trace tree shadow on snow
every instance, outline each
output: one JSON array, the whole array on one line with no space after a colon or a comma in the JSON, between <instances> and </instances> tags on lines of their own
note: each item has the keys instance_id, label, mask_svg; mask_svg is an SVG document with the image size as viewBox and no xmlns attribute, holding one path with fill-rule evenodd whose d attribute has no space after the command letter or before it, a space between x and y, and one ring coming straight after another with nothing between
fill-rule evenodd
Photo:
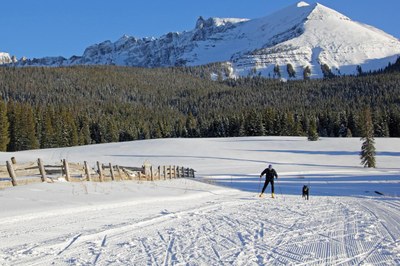
<instances>
[{"instance_id":1,"label":"tree shadow on snow","mask_svg":"<svg viewBox=\"0 0 400 266\"><path fill-rule=\"evenodd\" d=\"M275 194L280 195L301 195L303 185L308 185L310 188L310 195L319 196L381 196L374 191L378 191L385 195L400 196L400 179L399 174L375 175L367 175L335 174L323 173L325 174L317 174L297 176L284 176L275 181ZM260 192L264 184L264 178L260 180L259 176L249 175L217 175L203 179L218 185L229 187L244 191L251 192L256 194ZM271 192L271 185L269 184L265 192L268 194Z\"/></svg>"},{"instance_id":2,"label":"tree shadow on snow","mask_svg":"<svg viewBox=\"0 0 400 266\"><path fill-rule=\"evenodd\" d=\"M360 152L361 151L317 151L297 150L245 150L248 152L262 152L283 153L302 154L315 155L319 155L338 156L359 156ZM377 157L378 156L385 156L400 157L400 152L390 152L384 151L382 152L376 152Z\"/></svg>"},{"instance_id":3,"label":"tree shadow on snow","mask_svg":"<svg viewBox=\"0 0 400 266\"><path fill-rule=\"evenodd\" d=\"M202 160L206 159L211 160L232 161L239 162L248 162L262 164L266 165L270 164L279 165L300 166L313 167L328 167L332 168L351 169L359 169L359 166L345 166L341 165L319 164L299 163L287 162L289 163L261 160L247 159L243 158L221 157L206 156L186 155L176 155L166 154L162 155L150 154L123 154L119 155L115 154L112 154L107 156L116 157L144 158L156 158L160 160L163 159L177 158L188 159L197 159Z\"/></svg>"}]
</instances>

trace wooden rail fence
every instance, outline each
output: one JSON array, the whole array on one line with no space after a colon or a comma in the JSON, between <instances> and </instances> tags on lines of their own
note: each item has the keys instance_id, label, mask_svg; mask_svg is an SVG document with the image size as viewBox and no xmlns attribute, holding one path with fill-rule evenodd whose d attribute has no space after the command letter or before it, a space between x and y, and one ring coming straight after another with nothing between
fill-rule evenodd
<instances>
[{"instance_id":1,"label":"wooden rail fence","mask_svg":"<svg viewBox=\"0 0 400 266\"><path fill-rule=\"evenodd\" d=\"M153 181L180 178L195 178L195 173L194 169L170 165L154 167L150 164L146 163L141 167L122 166L107 164L96 163L96 167L90 167L88 162L85 161L83 164L69 162L65 159L61 160L58 164L46 164L39 158L36 162L32 162L20 164L16 162L14 156L11 161L7 161L5 166L0 164L0 188L5 187L21 185L37 182L52 182L61 178L68 182L92 181L97 182L102 182L128 180Z\"/></svg>"}]
</instances>

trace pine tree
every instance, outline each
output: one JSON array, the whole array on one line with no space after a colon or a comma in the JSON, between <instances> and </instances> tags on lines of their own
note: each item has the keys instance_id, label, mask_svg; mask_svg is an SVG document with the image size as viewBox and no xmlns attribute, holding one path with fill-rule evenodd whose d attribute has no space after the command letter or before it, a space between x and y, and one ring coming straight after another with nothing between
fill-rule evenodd
<instances>
[{"instance_id":1,"label":"pine tree","mask_svg":"<svg viewBox=\"0 0 400 266\"><path fill-rule=\"evenodd\" d=\"M346 137L350 138L353 137L351 130L348 128L347 127Z\"/></svg>"},{"instance_id":2,"label":"pine tree","mask_svg":"<svg viewBox=\"0 0 400 266\"><path fill-rule=\"evenodd\" d=\"M228 120L227 124L229 125L228 130L227 132L228 136L232 136L234 137L241 136L240 133L242 127L243 130L242 122L240 118L240 117L235 115L228 118L226 119Z\"/></svg>"},{"instance_id":3,"label":"pine tree","mask_svg":"<svg viewBox=\"0 0 400 266\"><path fill-rule=\"evenodd\" d=\"M113 142L118 142L119 138L119 131L115 122L116 121L109 119L111 120L106 121L105 124L104 140L106 143Z\"/></svg>"},{"instance_id":4,"label":"pine tree","mask_svg":"<svg viewBox=\"0 0 400 266\"><path fill-rule=\"evenodd\" d=\"M58 124L57 128L58 132L57 131L58 145L61 147L66 147L77 146L79 143L78 132L75 121L73 118L72 114L68 111L66 110L62 110L58 115Z\"/></svg>"},{"instance_id":5,"label":"pine tree","mask_svg":"<svg viewBox=\"0 0 400 266\"><path fill-rule=\"evenodd\" d=\"M358 137L361 135L358 128L358 123L359 117L358 117L352 112L351 111L348 117L348 121L347 126L348 130L350 130L351 134L351 136Z\"/></svg>"},{"instance_id":6,"label":"pine tree","mask_svg":"<svg viewBox=\"0 0 400 266\"><path fill-rule=\"evenodd\" d=\"M9 124L7 114L7 107L5 103L6 102L0 101L0 151L5 151L7 150L7 146L10 140L9 135Z\"/></svg>"},{"instance_id":7,"label":"pine tree","mask_svg":"<svg viewBox=\"0 0 400 266\"><path fill-rule=\"evenodd\" d=\"M375 113L375 115L373 119L374 129L374 136L379 137L389 137L390 135L389 131L389 127L386 114L382 114L378 112L379 113Z\"/></svg>"},{"instance_id":8,"label":"pine tree","mask_svg":"<svg viewBox=\"0 0 400 266\"><path fill-rule=\"evenodd\" d=\"M390 114L389 123L388 123L390 135L390 137L399 136L400 136L400 113L392 111Z\"/></svg>"},{"instance_id":9,"label":"pine tree","mask_svg":"<svg viewBox=\"0 0 400 266\"><path fill-rule=\"evenodd\" d=\"M290 64L287 64L287 73L288 71L289 78L294 78L296 77L296 73L292 64L288 63Z\"/></svg>"},{"instance_id":10,"label":"pine tree","mask_svg":"<svg viewBox=\"0 0 400 266\"><path fill-rule=\"evenodd\" d=\"M281 78L280 68L278 64L277 63L274 67L274 77L277 78Z\"/></svg>"},{"instance_id":11,"label":"pine tree","mask_svg":"<svg viewBox=\"0 0 400 266\"><path fill-rule=\"evenodd\" d=\"M266 108L263 113L263 122L265 130L265 134L268 136L274 135L275 134L274 127L274 119L276 118L276 114L272 108Z\"/></svg>"},{"instance_id":12,"label":"pine tree","mask_svg":"<svg viewBox=\"0 0 400 266\"><path fill-rule=\"evenodd\" d=\"M78 132L79 138L79 145L87 145L91 144L90 130L89 119L86 115L83 115L79 120Z\"/></svg>"},{"instance_id":13,"label":"pine tree","mask_svg":"<svg viewBox=\"0 0 400 266\"><path fill-rule=\"evenodd\" d=\"M375 168L376 166L375 156L376 152L375 151L374 130L372 120L371 113L369 109L365 109L362 115L362 120L364 123L362 126L362 135L361 140L363 141L360 154L361 162L361 164L365 167L371 168Z\"/></svg>"},{"instance_id":14,"label":"pine tree","mask_svg":"<svg viewBox=\"0 0 400 266\"><path fill-rule=\"evenodd\" d=\"M311 76L311 70L310 66L306 66L304 69L303 74L303 79L305 80L309 80Z\"/></svg>"},{"instance_id":15,"label":"pine tree","mask_svg":"<svg viewBox=\"0 0 400 266\"><path fill-rule=\"evenodd\" d=\"M297 121L295 121L294 116L291 112L286 112L285 115L286 122L285 123L287 131L286 130L285 136L296 136L300 135L299 129Z\"/></svg>"},{"instance_id":16,"label":"pine tree","mask_svg":"<svg viewBox=\"0 0 400 266\"><path fill-rule=\"evenodd\" d=\"M22 146L22 150L34 149L38 149L40 147L38 139L36 135L36 126L34 112L31 106L27 105L24 105L22 111L22 122L24 125L24 138L25 142L23 148Z\"/></svg>"},{"instance_id":17,"label":"pine tree","mask_svg":"<svg viewBox=\"0 0 400 266\"><path fill-rule=\"evenodd\" d=\"M307 132L308 140L311 141L317 141L319 139L319 135L318 135L316 122L314 118L312 118L310 122L309 127Z\"/></svg>"},{"instance_id":18,"label":"pine tree","mask_svg":"<svg viewBox=\"0 0 400 266\"><path fill-rule=\"evenodd\" d=\"M327 64L323 64L322 63L321 68L324 78L333 78L334 76L334 75L331 70L329 66Z\"/></svg>"},{"instance_id":19,"label":"pine tree","mask_svg":"<svg viewBox=\"0 0 400 266\"><path fill-rule=\"evenodd\" d=\"M251 136L261 136L265 135L265 129L262 118L260 114L257 110L253 109L248 114L246 118L245 125L246 135Z\"/></svg>"},{"instance_id":20,"label":"pine tree","mask_svg":"<svg viewBox=\"0 0 400 266\"><path fill-rule=\"evenodd\" d=\"M345 137L347 136L347 132L348 130L346 126L342 123L340 126L338 134L339 137Z\"/></svg>"},{"instance_id":21,"label":"pine tree","mask_svg":"<svg viewBox=\"0 0 400 266\"><path fill-rule=\"evenodd\" d=\"M179 119L175 121L173 137L183 137L187 136L187 131L185 127L185 122L181 119Z\"/></svg>"},{"instance_id":22,"label":"pine tree","mask_svg":"<svg viewBox=\"0 0 400 266\"><path fill-rule=\"evenodd\" d=\"M42 126L41 133L40 141L41 143L41 148L53 148L58 146L56 138L56 136L53 124L54 118L54 113L50 108L43 113L41 128Z\"/></svg>"},{"instance_id":23,"label":"pine tree","mask_svg":"<svg viewBox=\"0 0 400 266\"><path fill-rule=\"evenodd\" d=\"M197 121L196 119L191 112L190 112L187 117L185 126L187 130L188 134L188 137L198 137L197 126Z\"/></svg>"},{"instance_id":24,"label":"pine tree","mask_svg":"<svg viewBox=\"0 0 400 266\"><path fill-rule=\"evenodd\" d=\"M363 73L363 72L362 68L359 64L356 68L358 75L362 75Z\"/></svg>"},{"instance_id":25,"label":"pine tree","mask_svg":"<svg viewBox=\"0 0 400 266\"><path fill-rule=\"evenodd\" d=\"M39 148L39 142L36 136L36 127L35 119L32 107L27 104L23 104L13 103L9 104L10 110L8 114L10 125L10 141L8 146L8 150L13 151L18 151L31 149L35 149Z\"/></svg>"}]
</instances>

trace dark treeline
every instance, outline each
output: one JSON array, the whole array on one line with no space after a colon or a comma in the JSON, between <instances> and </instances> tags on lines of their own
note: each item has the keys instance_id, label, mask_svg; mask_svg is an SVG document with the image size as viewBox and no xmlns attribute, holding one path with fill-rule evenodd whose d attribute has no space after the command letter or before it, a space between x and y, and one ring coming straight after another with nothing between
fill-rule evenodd
<instances>
[{"instance_id":1,"label":"dark treeline","mask_svg":"<svg viewBox=\"0 0 400 266\"><path fill-rule=\"evenodd\" d=\"M342 137L354 136L359 138L361 125L360 114L366 107L370 108L373 116L374 133L376 137L400 137L400 73L396 71L356 77L338 77L328 79L284 82L256 77L221 81L212 81L208 78L198 78L199 74L209 77L212 69L207 67L191 68L167 68L151 69L120 67L99 67L36 68L0 68L0 150L17 151L26 149L59 147L152 138L254 136L269 135L306 136L310 125L316 125L319 136Z\"/></svg>"}]
</instances>

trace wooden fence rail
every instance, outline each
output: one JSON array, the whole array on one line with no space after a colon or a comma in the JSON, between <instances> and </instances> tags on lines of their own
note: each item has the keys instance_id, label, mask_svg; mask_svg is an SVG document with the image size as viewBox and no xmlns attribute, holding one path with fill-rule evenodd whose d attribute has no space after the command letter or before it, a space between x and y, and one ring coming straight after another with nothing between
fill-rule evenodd
<instances>
[{"instance_id":1,"label":"wooden fence rail","mask_svg":"<svg viewBox=\"0 0 400 266\"><path fill-rule=\"evenodd\" d=\"M24 163L22 164L17 163L14 156L11 161L7 161L5 166L0 165L0 187L23 185L36 182L54 182L55 179L61 178L68 182L92 181L97 182L122 181L125 180L151 181L172 179L177 178L195 178L195 173L194 169L171 165L155 167L147 163L140 167L123 166L113 165L111 163L105 164L97 162L95 168L90 167L86 161L82 164L68 162L65 158L56 164L45 164L40 158L35 162Z\"/></svg>"}]
</instances>

